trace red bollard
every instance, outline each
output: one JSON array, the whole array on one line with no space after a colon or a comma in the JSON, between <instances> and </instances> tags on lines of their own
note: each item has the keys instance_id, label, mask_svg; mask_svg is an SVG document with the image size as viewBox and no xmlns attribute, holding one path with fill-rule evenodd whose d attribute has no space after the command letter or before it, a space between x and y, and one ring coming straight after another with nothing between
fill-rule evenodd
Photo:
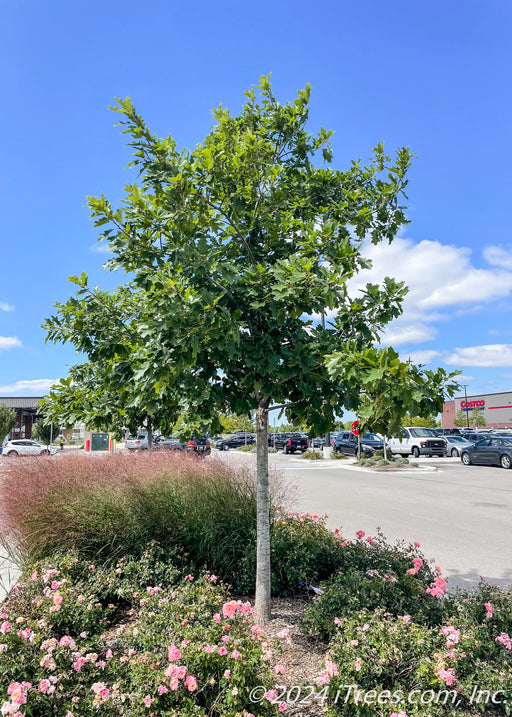
<instances>
[{"instance_id":1,"label":"red bollard","mask_svg":"<svg viewBox=\"0 0 512 717\"><path fill-rule=\"evenodd\" d=\"M90 450L90 439L87 439L85 443L85 448L86 452L89 452Z\"/></svg>"}]
</instances>

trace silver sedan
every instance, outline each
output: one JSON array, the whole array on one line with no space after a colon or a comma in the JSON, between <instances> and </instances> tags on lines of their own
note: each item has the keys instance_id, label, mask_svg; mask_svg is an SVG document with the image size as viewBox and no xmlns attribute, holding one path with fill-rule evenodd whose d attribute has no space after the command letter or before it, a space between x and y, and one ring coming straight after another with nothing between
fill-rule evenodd
<instances>
[{"instance_id":1,"label":"silver sedan","mask_svg":"<svg viewBox=\"0 0 512 717\"><path fill-rule=\"evenodd\" d=\"M453 457L459 457L464 449L474 445L474 443L461 436L455 435L444 435L443 438L445 442L446 450L446 455Z\"/></svg>"}]
</instances>

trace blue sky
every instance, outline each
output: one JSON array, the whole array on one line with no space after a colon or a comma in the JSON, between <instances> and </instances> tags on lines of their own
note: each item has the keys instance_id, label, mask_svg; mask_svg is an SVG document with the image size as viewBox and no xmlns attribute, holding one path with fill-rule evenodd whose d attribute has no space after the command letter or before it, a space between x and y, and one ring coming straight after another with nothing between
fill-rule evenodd
<instances>
[{"instance_id":1,"label":"blue sky","mask_svg":"<svg viewBox=\"0 0 512 717\"><path fill-rule=\"evenodd\" d=\"M125 167L131 156L109 107L115 97L129 96L156 135L172 134L182 148L196 145L212 125L211 109L221 103L237 114L245 91L270 71L276 96L284 103L308 82L312 85L311 130L324 126L333 130L334 166L343 169L352 158L366 158L381 139L389 153L405 144L418 155L410 172L408 226L391 246L367 249L375 264L363 282L392 275L411 286L403 317L389 327L385 338L403 354L426 364L461 370L470 395L512 389L512 286L510 89L512 6L508 0L416 3L404 0L345 2L201 2L109 0L72 3L59 0L2 0L0 11L2 169L0 187L3 214L0 265L0 395L40 395L77 360L71 347L47 344L40 325L57 301L64 301L74 292L67 276L86 271L94 282L109 288L123 279L101 271L107 255L99 253L85 198L103 192L116 204L131 176Z\"/></svg>"}]
</instances>

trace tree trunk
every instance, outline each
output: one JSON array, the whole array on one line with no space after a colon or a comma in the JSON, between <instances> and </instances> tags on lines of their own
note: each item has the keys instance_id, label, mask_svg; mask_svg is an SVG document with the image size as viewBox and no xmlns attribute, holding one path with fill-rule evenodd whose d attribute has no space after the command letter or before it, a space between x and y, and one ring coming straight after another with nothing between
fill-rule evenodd
<instances>
[{"instance_id":1,"label":"tree trunk","mask_svg":"<svg viewBox=\"0 0 512 717\"><path fill-rule=\"evenodd\" d=\"M147 428L148 444L148 449L151 450L153 446L153 429L151 416L148 416L147 419L146 424Z\"/></svg>"},{"instance_id":2,"label":"tree trunk","mask_svg":"<svg viewBox=\"0 0 512 717\"><path fill-rule=\"evenodd\" d=\"M264 623L271 618L271 576L270 553L270 509L268 463L268 400L260 400L256 412L257 467L256 471L257 491L257 554L256 577L255 607L259 620Z\"/></svg>"}]
</instances>

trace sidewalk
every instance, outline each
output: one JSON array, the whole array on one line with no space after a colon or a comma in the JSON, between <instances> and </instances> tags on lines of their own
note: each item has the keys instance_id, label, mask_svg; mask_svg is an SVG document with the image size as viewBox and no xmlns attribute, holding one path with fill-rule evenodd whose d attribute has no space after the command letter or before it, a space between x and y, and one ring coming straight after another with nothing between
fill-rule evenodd
<instances>
[{"instance_id":1,"label":"sidewalk","mask_svg":"<svg viewBox=\"0 0 512 717\"><path fill-rule=\"evenodd\" d=\"M20 573L13 565L6 556L1 555L0 558L0 601L3 601L6 596L19 577Z\"/></svg>"}]
</instances>

